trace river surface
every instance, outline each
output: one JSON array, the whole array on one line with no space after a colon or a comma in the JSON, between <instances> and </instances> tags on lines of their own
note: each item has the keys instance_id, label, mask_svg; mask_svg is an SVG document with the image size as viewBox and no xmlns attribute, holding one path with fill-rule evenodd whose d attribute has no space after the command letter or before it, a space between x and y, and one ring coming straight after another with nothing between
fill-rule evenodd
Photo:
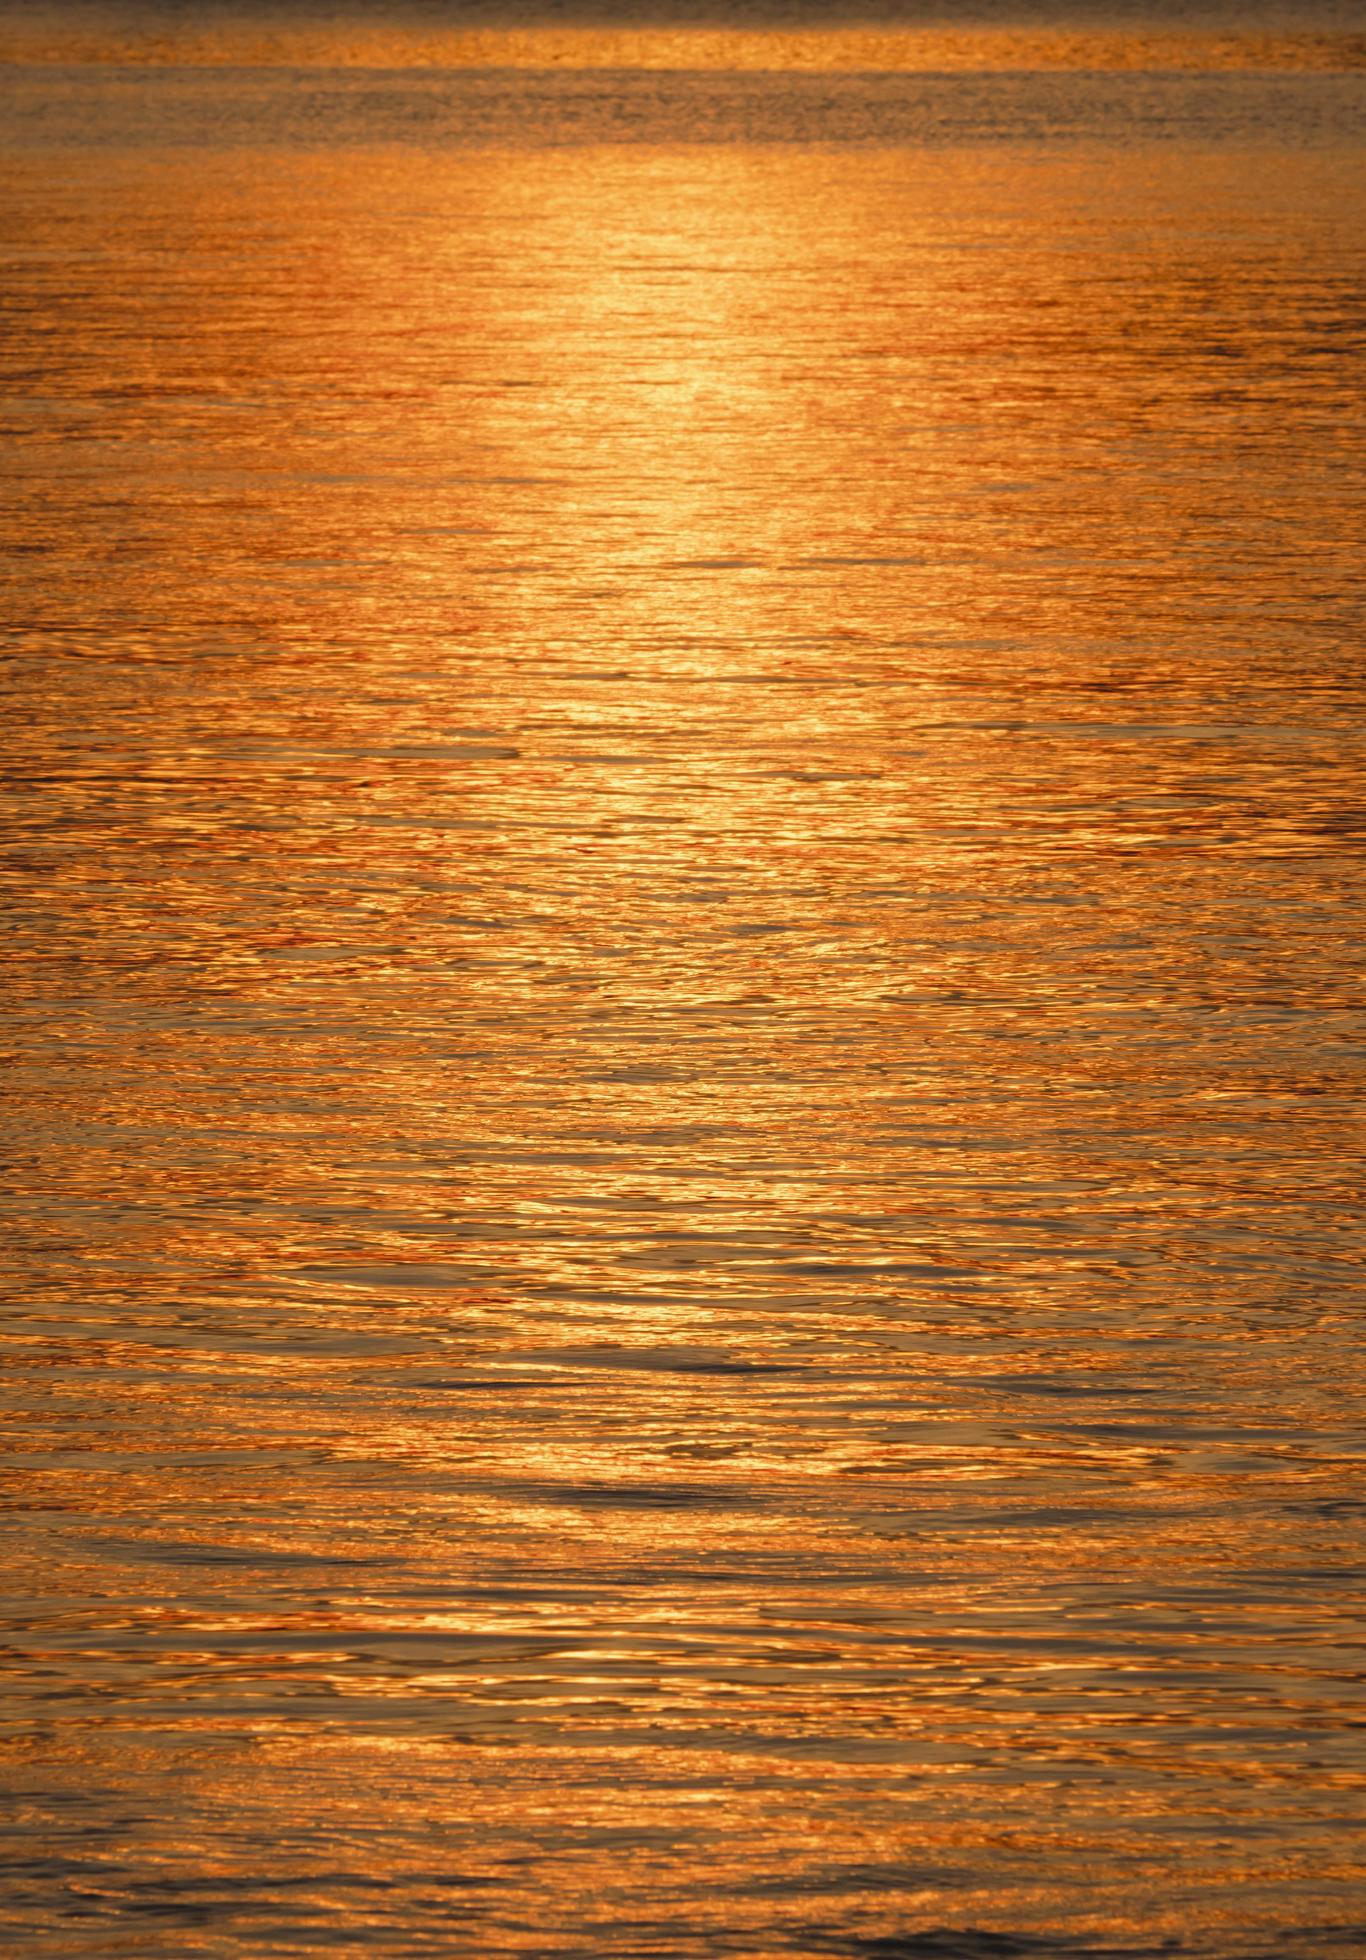
<instances>
[{"instance_id":1,"label":"river surface","mask_svg":"<svg viewBox=\"0 0 1366 1960\"><path fill-rule=\"evenodd\" d=\"M1360 36L1058 42L807 43L522 40L447 48L303 33L170 42L10 10L0 38L5 459L0 577L4 661L8 1439L2 1940L17 1955L995 1956L1158 1952L1332 1960L1363 1950L1361 1144L1366 96Z\"/></svg>"}]
</instances>

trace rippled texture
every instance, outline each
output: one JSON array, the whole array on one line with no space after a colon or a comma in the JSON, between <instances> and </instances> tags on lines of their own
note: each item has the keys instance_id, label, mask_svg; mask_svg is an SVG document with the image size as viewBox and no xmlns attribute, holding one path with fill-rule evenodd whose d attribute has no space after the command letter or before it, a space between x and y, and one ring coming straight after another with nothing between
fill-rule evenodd
<instances>
[{"instance_id":1,"label":"rippled texture","mask_svg":"<svg viewBox=\"0 0 1366 1960\"><path fill-rule=\"evenodd\" d=\"M4 627L11 1388L4 1937L26 1953L706 1955L1348 1954L1361 1950L1360 1063L1363 261L1360 83L1349 74L873 76L78 70L11 70L6 90Z\"/></svg>"}]
</instances>

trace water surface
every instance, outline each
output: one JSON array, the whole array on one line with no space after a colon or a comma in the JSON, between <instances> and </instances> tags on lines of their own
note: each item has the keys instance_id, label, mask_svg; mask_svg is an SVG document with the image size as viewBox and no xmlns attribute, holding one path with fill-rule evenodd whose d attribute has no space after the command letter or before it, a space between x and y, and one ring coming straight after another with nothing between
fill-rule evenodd
<instances>
[{"instance_id":1,"label":"water surface","mask_svg":"<svg viewBox=\"0 0 1366 1960\"><path fill-rule=\"evenodd\" d=\"M775 1955L1352 1954L1362 1946L1360 1221L1363 121L1350 49L1155 66L741 67L368 65L348 43L332 62L239 46L172 61L50 46L4 72L5 668L10 1450L5 1938L22 1953Z\"/></svg>"}]
</instances>

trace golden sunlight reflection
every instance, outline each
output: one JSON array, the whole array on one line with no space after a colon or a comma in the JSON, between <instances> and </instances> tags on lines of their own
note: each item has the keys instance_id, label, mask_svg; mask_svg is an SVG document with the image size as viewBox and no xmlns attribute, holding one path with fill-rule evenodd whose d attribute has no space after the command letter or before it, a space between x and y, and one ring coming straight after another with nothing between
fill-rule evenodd
<instances>
[{"instance_id":1,"label":"golden sunlight reflection","mask_svg":"<svg viewBox=\"0 0 1366 1960\"><path fill-rule=\"evenodd\" d=\"M64 81L10 157L14 462L6 497L6 964L19 1137L5 1252L23 1505L14 1533L7 1771L45 1853L26 1865L6 1937L103 1952L150 1924L216 1953L321 1947L535 1953L627 1953L931 1952L944 1925L1060 1950L1350 1951L1360 1463L1347 1338L1362 1266L1348 1069L1358 1026L1359 719L1348 627L1359 596L1361 350L1351 331L1360 148L1251 145L1215 117L1201 140L967 140L877 141L882 97L853 76L858 144L618 140L616 98L572 95L602 140L571 140L503 75L512 144L445 139L479 93L403 96L387 141L344 141L360 82L289 107L251 67L165 88L197 106L173 145L79 120L89 74ZM819 44L830 69L897 65L875 36ZM722 34L689 43L689 62L756 66ZM622 56L615 33L572 48L581 73Z\"/></svg>"}]
</instances>

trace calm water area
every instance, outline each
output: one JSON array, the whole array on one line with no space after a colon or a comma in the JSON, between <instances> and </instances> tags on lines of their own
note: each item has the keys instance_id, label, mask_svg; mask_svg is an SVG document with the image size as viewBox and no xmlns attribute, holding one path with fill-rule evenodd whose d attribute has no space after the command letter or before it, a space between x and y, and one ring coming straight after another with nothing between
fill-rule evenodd
<instances>
[{"instance_id":1,"label":"calm water area","mask_svg":"<svg viewBox=\"0 0 1366 1960\"><path fill-rule=\"evenodd\" d=\"M1147 1954L1334 1960L1366 1951L1361 1317L1366 39L1347 8L1190 28L1181 10L910 32L452 28L290 12L72 13L0 12L0 642L3 646L6 1434L0 1949L18 1955L984 1956Z\"/></svg>"}]
</instances>

